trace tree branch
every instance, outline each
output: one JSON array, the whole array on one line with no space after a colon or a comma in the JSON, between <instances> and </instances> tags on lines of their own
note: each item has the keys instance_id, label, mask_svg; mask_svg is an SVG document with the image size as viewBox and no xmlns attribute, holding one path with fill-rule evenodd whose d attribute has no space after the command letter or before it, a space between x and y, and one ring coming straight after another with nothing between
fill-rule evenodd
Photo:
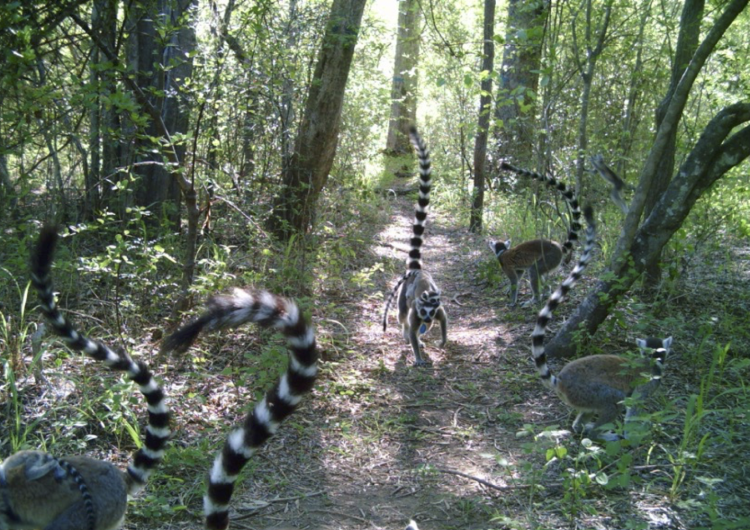
<instances>
[{"instance_id":1,"label":"tree branch","mask_svg":"<svg viewBox=\"0 0 750 530\"><path fill-rule=\"evenodd\" d=\"M644 270L650 259L659 253L684 222L696 202L713 184L730 170L750 156L750 102L742 102L724 108L712 119L647 219L634 235L624 254L627 258L613 263L611 269L614 274L604 280L600 280L545 348L549 357L568 357L574 353L573 333L582 327L589 334L593 334L604 320L622 295L627 292ZM745 123L744 128L732 134L733 130Z\"/></svg>"},{"instance_id":2,"label":"tree branch","mask_svg":"<svg viewBox=\"0 0 750 530\"><path fill-rule=\"evenodd\" d=\"M657 133L655 140L638 180L638 188L630 204L630 210L627 216L619 239L614 250L610 263L612 269L622 262L636 234L648 194L660 161L663 155L673 128L677 127L692 87L706 60L728 28L740 13L748 5L748 0L732 0L710 30L694 54L676 88Z\"/></svg>"}]
</instances>

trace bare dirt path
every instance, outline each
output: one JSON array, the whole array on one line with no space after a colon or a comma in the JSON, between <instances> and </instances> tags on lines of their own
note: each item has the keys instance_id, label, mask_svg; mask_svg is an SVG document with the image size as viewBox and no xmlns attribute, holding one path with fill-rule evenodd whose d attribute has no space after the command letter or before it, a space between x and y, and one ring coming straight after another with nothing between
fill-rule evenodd
<instances>
[{"instance_id":1,"label":"bare dirt path","mask_svg":"<svg viewBox=\"0 0 750 530\"><path fill-rule=\"evenodd\" d=\"M383 334L381 321L385 296L404 270L414 212L413 198L397 195L382 214L383 223L362 236L373 243L347 268L351 277L383 267L387 272L375 272L372 282L361 287L349 281L322 283L314 297L313 317L324 360L320 380L311 397L249 465L235 495L232 528L371 529L401 530L414 517L422 530L533 528L621 528L622 521L639 521L640 528L686 529L658 492L635 492L626 490L580 498L563 486L560 463L548 462L543 445L525 434L551 426L570 427L569 410L540 385L530 357L530 335L536 316L536 308L508 309L506 293L479 280L478 271L492 259L483 237L472 236L454 221L436 212L430 212L423 253L424 266L440 285L449 319L448 345L438 349L439 329L430 330L425 340L431 367L414 368L411 348L404 342L393 308L387 333ZM556 313L558 323L574 308L590 279L585 277L578 290ZM568 269L553 274L547 285L556 286ZM529 299L528 282L522 282L518 300Z\"/></svg>"},{"instance_id":2,"label":"bare dirt path","mask_svg":"<svg viewBox=\"0 0 750 530\"><path fill-rule=\"evenodd\" d=\"M235 521L249 528L285 527L330 529L403 528L411 517L417 520L423 530L501 528L503 524L490 522L498 514L517 517L528 494L528 485L515 482L517 457L523 452L515 434L524 424L541 420L535 403L541 394L528 357L528 335L535 310L530 308L507 312L505 294L478 284L476 273L477 263L489 253L482 238L471 236L449 219L430 213L424 249L424 265L440 284L449 318L448 345L438 349L439 329L428 332L426 352L433 364L426 368L413 368L413 353L403 340L393 308L385 336L380 323L386 291L403 271L414 212L412 199L400 197L393 201L385 227L373 227L373 253L360 259L356 266L366 268L380 261L395 264L398 272L381 275L372 287L362 290L346 288L330 295L339 311L335 320L328 309L316 325L327 362L313 398L290 423L304 429L302 437L286 424L248 475L235 503L240 512L276 498L281 498L246 521Z\"/></svg>"}]
</instances>

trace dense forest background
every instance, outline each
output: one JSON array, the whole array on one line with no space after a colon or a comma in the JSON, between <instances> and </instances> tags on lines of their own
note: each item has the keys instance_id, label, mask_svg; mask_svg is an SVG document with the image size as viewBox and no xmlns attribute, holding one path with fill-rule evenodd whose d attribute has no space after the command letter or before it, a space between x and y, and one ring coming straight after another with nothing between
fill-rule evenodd
<instances>
[{"instance_id":1,"label":"dense forest background","mask_svg":"<svg viewBox=\"0 0 750 530\"><path fill-rule=\"evenodd\" d=\"M428 528L748 528L747 476L750 306L750 14L746 0L577 0L572 2L429 0L221 0L63 0L55 2L7 1L0 4L0 353L3 365L1 456L29 447L60 453L86 453L122 463L137 443L143 408L130 386L45 338L28 284L29 252L43 222L58 222L63 239L52 274L62 307L91 336L124 347L150 364L173 398L178 432L164 467L145 496L130 504L128 528L196 527L205 469L228 429L282 370L285 353L279 338L254 330L206 341L196 354L181 359L159 353L160 338L199 310L206 297L237 285L259 286L297 299L315 324L323 353L321 382L283 444L286 454L305 454L317 427L330 429L310 443L327 456L322 469L345 469L326 491L328 503L305 510L310 499L284 470L300 462L265 462L247 473L269 482L247 486L266 527L280 523L262 512L280 497L293 505L289 527L398 527L418 513ZM564 238L569 222L566 204L554 190L500 169L501 161L553 175L577 191L582 203L593 205L599 224L598 255L550 333L553 358L632 350L636 336L675 336L671 386L653 408L653 433L645 442L599 444L559 435L571 422L536 379L527 346L535 308L508 308L504 278L485 239ZM435 372L409 367L407 346L379 330L383 299L404 269L416 185L413 155L405 133L414 122L432 149L434 180L425 251L451 314L449 357L433 356ZM399 474L359 483L360 450L395 440L402 447L460 447L453 469L472 459L492 461L482 472L491 486L447 472L448 463L399 452ZM421 406L453 411L451 434L422 426ZM598 154L624 182L618 202L590 159ZM370 511L376 497L376 483L396 491L398 510ZM358 510L342 516L330 506L349 494ZM472 363L458 362L479 335L486 341ZM516 362L520 379L497 366ZM549 417L538 417L530 404L543 403ZM467 426L460 427L459 410L472 410ZM554 287L567 269L547 280ZM375 464L362 474L378 476Z\"/></svg>"}]
</instances>

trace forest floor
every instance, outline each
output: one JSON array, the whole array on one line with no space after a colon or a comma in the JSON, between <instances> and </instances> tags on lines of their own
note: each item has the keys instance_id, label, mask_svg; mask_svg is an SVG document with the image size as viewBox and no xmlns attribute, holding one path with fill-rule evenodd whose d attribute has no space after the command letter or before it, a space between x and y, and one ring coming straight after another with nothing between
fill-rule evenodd
<instances>
[{"instance_id":1,"label":"forest floor","mask_svg":"<svg viewBox=\"0 0 750 530\"><path fill-rule=\"evenodd\" d=\"M532 484L516 480L527 440L515 436L524 424L567 423L566 409L545 395L530 367L529 338L534 309L507 310L505 292L479 285L474 269L482 251L490 252L482 238L471 236L440 215L429 214L423 262L439 284L449 319L448 344L441 350L438 324L427 334L425 351L432 363L429 367L413 367L414 355L403 339L394 303L390 310L388 332L382 333L383 297L403 272L414 215L413 197L397 195L384 226L371 226L372 253L358 257L355 267L368 268L379 262L392 261L398 272L381 275L369 289L327 289L324 305L337 305L336 320L322 318L316 325L326 362L313 398L294 421L306 424L305 433L314 439L289 439L285 431L266 448L234 505L241 514L243 505L254 511L258 502L273 502L251 519L239 522L236 528L400 529L413 517L422 530L500 528L506 525L489 522L498 513L524 519ZM286 485L279 489L280 476Z\"/></svg>"},{"instance_id":2,"label":"forest floor","mask_svg":"<svg viewBox=\"0 0 750 530\"><path fill-rule=\"evenodd\" d=\"M449 321L447 346L439 348L439 325L424 338L431 366L416 368L392 307L386 334L382 329L383 300L404 270L414 211L414 196L396 192L376 216L380 222L359 224L365 251L349 256L341 278L321 278L301 305L311 313L322 357L320 378L311 395L243 471L232 504L232 529L401 530L414 518L423 530L556 529L713 529L748 528L750 436L747 378L750 337L750 255L744 247L692 263L669 304L661 305L654 332L676 337L664 382L646 409L660 414L642 444L593 444L569 432L573 417L569 409L540 384L530 356L530 336L536 317L536 307L508 308L507 282L488 284L486 270L496 265L483 237L472 235L435 209L429 213L423 256L424 265L441 287ZM131 504L125 528L146 530L200 529L205 476L228 431L277 376L285 355L282 339L250 325L245 329L205 336L189 355L179 359L142 355L160 377L172 399L175 432L171 450L145 492ZM104 419L124 403L141 403L137 393L122 403L119 389L97 375L102 370L88 360L82 370L74 356L69 365L46 364L47 385L63 385L53 391L41 391L32 383L22 393L27 423L55 433L48 443L71 439L70 412L87 409L86 436L71 452L92 452L92 440L105 447L127 447L132 441L125 431L112 434ZM630 299L616 321L593 338L609 352L634 351L635 334L626 327L644 316ZM551 323L551 335L593 285L597 267L594 263ZM157 351L162 325L155 321L134 332L135 349ZM728 359L721 367L711 363L713 345L722 346L732 340ZM85 394L106 394L104 401L75 404L76 389ZM271 344L278 354L259 367L256 351ZM92 311L80 308L69 313L89 330ZM546 285L553 288L569 273L570 265L551 274ZM122 463L128 456L105 449L98 457ZM530 299L529 282L521 282L519 302ZM734 338L709 328L736 330ZM398 185L414 190L414 181ZM238 372L250 375L238 384ZM12 427L12 414L3 423Z\"/></svg>"},{"instance_id":3,"label":"forest floor","mask_svg":"<svg viewBox=\"0 0 750 530\"><path fill-rule=\"evenodd\" d=\"M491 287L480 278L478 262L488 259L485 238L474 236L437 212L430 212L423 255L424 265L440 285L449 319L448 345L439 349L439 329L430 330L425 341L430 367L413 367L413 354L403 339L393 307L385 335L381 323L385 292L403 271L413 217L413 200L399 194L382 214L384 225L370 225L371 252L357 256L350 269L370 270L379 263L391 263L399 272L378 273L371 285L362 288L329 282L315 297L313 316L323 357L322 374L312 395L244 471L233 501L232 528L384 529L398 530L414 518L423 530L514 528L692 529L702 509L680 510L681 478L675 491L675 476L688 468L675 468L680 449L693 448L680 445L681 419L665 418L678 435L659 430L663 439L628 448L590 445L568 431L573 418L569 410L540 384L530 357L530 334L537 314L534 307L507 308L507 284ZM196 407L183 402L175 415L181 417L183 434L200 436L200 417L231 406L237 389L221 389L207 380L210 402ZM657 402L670 402L672 395L700 385L688 366L685 378L677 374L663 384ZM594 281L587 277L579 284L570 300L557 311L555 322L562 322ZM199 517L203 478L198 477L183 500L195 517ZM748 494L748 479L741 472L728 505L742 506ZM179 517L159 529L200 528L199 520ZM546 285L555 287L570 270L569 266L552 274ZM602 476L625 481L624 487L606 488ZM127 528L158 528L135 517ZM518 300L529 299L528 282L523 282ZM217 450L224 435L217 431L210 452ZM621 342L622 350L633 349L631 336Z\"/></svg>"}]
</instances>

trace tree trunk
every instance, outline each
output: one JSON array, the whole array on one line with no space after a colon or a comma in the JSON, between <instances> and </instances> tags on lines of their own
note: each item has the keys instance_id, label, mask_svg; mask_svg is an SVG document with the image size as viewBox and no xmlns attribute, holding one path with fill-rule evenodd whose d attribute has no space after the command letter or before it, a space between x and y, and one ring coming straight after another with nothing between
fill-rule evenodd
<instances>
[{"instance_id":1,"label":"tree trunk","mask_svg":"<svg viewBox=\"0 0 750 530\"><path fill-rule=\"evenodd\" d=\"M294 233L306 233L314 221L318 196L324 187L335 156L344 93L366 0L334 0L322 43L316 68L307 99L302 122L295 141L295 150L288 167L284 170L282 187L274 200L273 212L268 222L269 229L282 240L288 240Z\"/></svg>"},{"instance_id":2,"label":"tree trunk","mask_svg":"<svg viewBox=\"0 0 750 530\"><path fill-rule=\"evenodd\" d=\"M410 152L411 148L409 140L409 128L416 120L417 99L416 94L418 79L416 67L418 63L420 47L419 16L419 5L417 0L399 0L399 17L391 96L392 106L386 145L386 151L395 154L402 154Z\"/></svg>"},{"instance_id":3,"label":"tree trunk","mask_svg":"<svg viewBox=\"0 0 750 530\"><path fill-rule=\"evenodd\" d=\"M162 116L141 87L132 76L124 75L121 80L131 91L140 108L150 119L155 128L157 136L163 138L164 142L163 155L167 162L166 166L181 191L187 214L187 230L185 256L185 262L183 268L183 287L185 293L192 282L194 272L197 243L198 224L201 213L197 203L197 194L193 183L186 178L184 170L184 160L178 154ZM70 18L87 34L117 70L123 69L123 65L113 50L104 43L80 17L75 14L69 14ZM182 307L181 303L176 304L175 311Z\"/></svg>"},{"instance_id":4,"label":"tree trunk","mask_svg":"<svg viewBox=\"0 0 750 530\"><path fill-rule=\"evenodd\" d=\"M473 188L470 216L469 230L474 233L482 233L482 228L485 181L485 164L487 156L487 144L491 109L492 73L494 66L494 38L495 0L484 0L483 58L481 75L481 89L477 133L475 138Z\"/></svg>"},{"instance_id":5,"label":"tree trunk","mask_svg":"<svg viewBox=\"0 0 750 530\"><path fill-rule=\"evenodd\" d=\"M2 139L0 137L0 220L4 220L6 213L10 212L10 217L15 218L17 211L17 202L16 195L13 183L10 178L7 164L7 160Z\"/></svg>"},{"instance_id":6,"label":"tree trunk","mask_svg":"<svg viewBox=\"0 0 750 530\"><path fill-rule=\"evenodd\" d=\"M627 97L625 103L622 127L622 133L619 141L617 158L613 161L615 165L615 173L625 180L626 162L631 156L631 151L636 133L642 114L638 108L646 93L645 87L646 81L643 75L644 62L643 51L645 43L644 37L651 14L651 7L654 0L643 0L640 9L640 18L638 34L634 44L636 56L634 65L630 75Z\"/></svg>"},{"instance_id":7,"label":"tree trunk","mask_svg":"<svg viewBox=\"0 0 750 530\"><path fill-rule=\"evenodd\" d=\"M93 219L94 213L101 208L103 195L112 188L103 184L105 179L113 178L121 164L116 146L122 139L113 135L113 131L120 131L115 125L115 111L113 107L105 104L104 98L115 92L114 79L110 70L102 66L107 60L97 45L93 45L89 78L94 90L93 103L90 111L89 152L90 160L88 173L85 177L84 218L89 220ZM117 20L117 0L95 0L92 6L91 27L105 45L114 51Z\"/></svg>"},{"instance_id":8,"label":"tree trunk","mask_svg":"<svg viewBox=\"0 0 750 530\"><path fill-rule=\"evenodd\" d=\"M704 0L687 0L684 5L681 17L680 28L673 64L670 84L667 94L657 109L656 116L656 124L657 130L664 119L668 105L683 73L689 64L690 60L698 46L701 22L703 18ZM667 143L651 188L651 193L647 196L644 209L644 215L648 216L654 209L657 199L661 195L668 185L674 169L677 135L677 127L673 127L667 139ZM646 267L645 272L646 286L655 288L661 279L660 253L650 260Z\"/></svg>"},{"instance_id":9,"label":"tree trunk","mask_svg":"<svg viewBox=\"0 0 750 530\"><path fill-rule=\"evenodd\" d=\"M185 134L189 128L188 106L182 101L180 93L183 81L192 75L192 56L196 43L194 31L191 25L182 23L185 13L196 5L196 0L158 0L141 9L135 5L131 12L136 13L135 24L128 41L128 66L135 71L139 87L158 96L151 96L151 103L162 116L163 123L170 135ZM180 187L172 174L174 169L163 165L164 155L160 152L153 153L155 147L151 139L159 136L158 125L151 120L145 132L146 138L136 138L136 162L132 171L138 176L134 188L134 205L145 207L155 212L157 222L161 220L162 213L171 226L179 226L179 215ZM175 153L178 160L183 160L186 148L183 141L169 147ZM168 41L163 43L164 35L159 36L162 28L174 28L178 27L166 36Z\"/></svg>"},{"instance_id":10,"label":"tree trunk","mask_svg":"<svg viewBox=\"0 0 750 530\"><path fill-rule=\"evenodd\" d=\"M607 270L593 291L566 321L547 347L548 355L555 357L568 357L574 353L573 333L582 327L588 334L593 334L623 294L627 292L649 262L658 255L674 233L682 224L697 200L715 181L750 155L750 126L746 126L727 139L733 129L750 121L750 103L735 104L720 111L704 130L700 138L677 173L660 196L654 208L641 227L639 221L669 138L680 119L692 87L706 60L730 25L747 5L748 0L732 0L717 19L692 57L673 93L640 176L639 183Z\"/></svg>"},{"instance_id":11,"label":"tree trunk","mask_svg":"<svg viewBox=\"0 0 750 530\"><path fill-rule=\"evenodd\" d=\"M520 160L530 160L536 127L534 110L527 110L528 106L534 107L534 100L538 90L544 31L551 3L547 0L536 2L525 2L521 0L509 0L504 49L496 100L495 117L501 124L497 130L497 140L502 143L502 152L507 153L514 153L514 158Z\"/></svg>"},{"instance_id":12,"label":"tree trunk","mask_svg":"<svg viewBox=\"0 0 750 530\"><path fill-rule=\"evenodd\" d=\"M288 166L291 160L293 154L292 135L296 119L296 114L294 106L294 80L288 75L284 77L282 88L282 97L280 113L282 170ZM287 32L286 49L291 54L296 49L299 43L299 33L297 29L298 23L297 0L290 0L289 7L289 21Z\"/></svg>"}]
</instances>

